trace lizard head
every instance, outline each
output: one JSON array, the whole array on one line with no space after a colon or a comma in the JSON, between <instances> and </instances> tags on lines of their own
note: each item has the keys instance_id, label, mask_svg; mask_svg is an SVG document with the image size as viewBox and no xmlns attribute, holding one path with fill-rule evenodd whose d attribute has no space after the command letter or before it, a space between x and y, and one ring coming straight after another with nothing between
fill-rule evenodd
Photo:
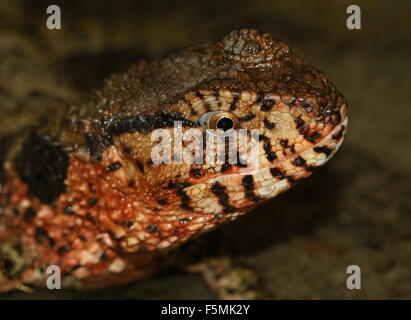
<instances>
[{"instance_id":1,"label":"lizard head","mask_svg":"<svg viewBox=\"0 0 411 320\"><path fill-rule=\"evenodd\" d=\"M91 274L100 282L98 275L105 272L120 273L121 281L149 274L161 264L163 249L177 246L200 233L233 219L285 191L323 165L336 152L342 141L347 127L347 107L344 99L324 73L311 66L290 51L288 46L266 34L251 30L236 31L219 41L189 48L158 61L150 63L140 62L126 72L113 75L87 104L73 107L60 126L59 117L51 128L46 126L26 139L16 158L15 166L5 162L7 181L1 186L0 195L4 212L2 216L0 238L0 288L14 288L21 282L33 282L42 272L32 272L39 266L56 262L86 282ZM162 251L157 255L146 255L147 251ZM134 253L138 251L141 255L126 255L124 251ZM11 156L18 151L11 148Z\"/></svg>"},{"instance_id":2,"label":"lizard head","mask_svg":"<svg viewBox=\"0 0 411 320\"><path fill-rule=\"evenodd\" d=\"M347 108L345 100L326 75L291 52L288 46L267 34L252 30L234 31L220 41L190 48L156 62L148 63L142 62L132 67L128 72L112 76L93 101L93 106L97 105L98 123L88 126L102 131L98 134L87 133L90 138L86 143L92 157L101 156L98 146L103 146L102 164L119 179L116 188L123 188L123 198L132 193L132 199L138 199L138 211L124 216L143 225L135 228L136 232L147 228L162 233L166 246L175 241L182 242L201 231L212 228L223 222L231 220L292 187L295 183L309 176L332 157L342 142L347 124ZM218 150L218 140L223 153L214 155L210 150ZM149 219L139 216L150 215Z\"/></svg>"}]
</instances>

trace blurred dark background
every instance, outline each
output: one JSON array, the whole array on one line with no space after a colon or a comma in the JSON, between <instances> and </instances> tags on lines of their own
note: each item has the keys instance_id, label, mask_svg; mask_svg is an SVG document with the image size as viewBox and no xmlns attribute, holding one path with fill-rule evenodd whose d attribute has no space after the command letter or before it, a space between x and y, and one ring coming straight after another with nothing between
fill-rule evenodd
<instances>
[{"instance_id":1,"label":"blurred dark background","mask_svg":"<svg viewBox=\"0 0 411 320\"><path fill-rule=\"evenodd\" d=\"M277 299L411 299L411 227L410 172L411 164L410 101L411 1L356 1L362 11L362 30L349 31L346 27L346 8L352 1L274 1L270 0L202 1L84 1L0 1L0 138L33 121L51 107L76 101L101 85L103 79L113 72L124 70L129 64L141 59L153 60L185 46L219 39L234 29L254 28L269 32L289 45L298 54L328 74L349 102L349 130L345 141L334 159L314 176L250 214L205 236L203 241L222 242L235 258L259 271L267 290ZM0 298L90 298L201 299L214 297L200 276L168 270L156 277L122 287L86 292L40 290L31 294L12 292ZM45 27L46 9L49 4L58 4L62 12L62 30L49 30ZM362 290L348 290L345 285L347 265L358 264L362 270ZM51 103L44 93L55 98Z\"/></svg>"}]
</instances>

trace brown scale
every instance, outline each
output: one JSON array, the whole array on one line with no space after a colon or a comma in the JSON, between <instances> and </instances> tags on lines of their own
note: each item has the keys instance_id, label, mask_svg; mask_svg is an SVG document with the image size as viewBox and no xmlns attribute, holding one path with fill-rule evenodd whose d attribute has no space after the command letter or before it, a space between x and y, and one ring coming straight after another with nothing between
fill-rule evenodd
<instances>
[{"instance_id":1,"label":"brown scale","mask_svg":"<svg viewBox=\"0 0 411 320\"><path fill-rule=\"evenodd\" d=\"M326 75L291 52L288 46L267 34L252 30L240 30L231 33L220 41L192 47L158 61L137 63L126 72L112 75L89 101L72 107L61 121L61 129L50 131L44 128L18 152L10 153L4 163L5 179L0 192L1 207L0 226L4 231L0 233L0 291L10 290L22 284L45 284L43 271L51 263L58 264L65 275L63 283L66 287L98 287L118 284L149 276L171 262L175 249L186 241L248 212L263 201L269 200L311 174L334 154L346 131L347 107L344 99ZM259 129L259 167L252 163L192 164L154 164L151 152L156 143L150 139L155 129L165 129L173 137L173 123L181 120L184 130L193 128L205 133L212 121L202 124L198 121L208 113L222 110L237 129Z\"/></svg>"}]
</instances>

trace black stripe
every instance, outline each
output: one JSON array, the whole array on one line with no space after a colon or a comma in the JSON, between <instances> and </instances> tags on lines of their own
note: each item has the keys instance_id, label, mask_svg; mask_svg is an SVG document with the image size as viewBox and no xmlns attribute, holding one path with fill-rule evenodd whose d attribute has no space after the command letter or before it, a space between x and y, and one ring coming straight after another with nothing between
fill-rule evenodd
<instances>
[{"instance_id":1,"label":"black stripe","mask_svg":"<svg viewBox=\"0 0 411 320\"><path fill-rule=\"evenodd\" d=\"M143 174L144 172L144 164L138 160L136 160L136 165Z\"/></svg>"},{"instance_id":2,"label":"black stripe","mask_svg":"<svg viewBox=\"0 0 411 320\"><path fill-rule=\"evenodd\" d=\"M300 156L298 156L291 162L296 166L304 166L306 164L306 160Z\"/></svg>"},{"instance_id":3,"label":"black stripe","mask_svg":"<svg viewBox=\"0 0 411 320\"><path fill-rule=\"evenodd\" d=\"M120 162L118 161L116 161L112 163L106 167L106 171L110 171L112 172L118 170L122 166Z\"/></svg>"},{"instance_id":4,"label":"black stripe","mask_svg":"<svg viewBox=\"0 0 411 320\"><path fill-rule=\"evenodd\" d=\"M189 204L191 199L190 198L186 193L184 190L179 190L178 189L177 194L180 198L182 203L181 202L181 206L183 209L192 210L191 206Z\"/></svg>"},{"instance_id":5,"label":"black stripe","mask_svg":"<svg viewBox=\"0 0 411 320\"><path fill-rule=\"evenodd\" d=\"M123 149L124 153L125 153L129 155L132 155L133 153L132 149L128 147L126 147Z\"/></svg>"},{"instance_id":6,"label":"black stripe","mask_svg":"<svg viewBox=\"0 0 411 320\"><path fill-rule=\"evenodd\" d=\"M212 96L217 100L219 100L219 94L217 90L211 90L210 93L211 91L211 96Z\"/></svg>"},{"instance_id":7,"label":"black stripe","mask_svg":"<svg viewBox=\"0 0 411 320\"><path fill-rule=\"evenodd\" d=\"M25 222L30 223L31 223L36 216L36 212L34 208L33 207L29 207L25 210L23 218Z\"/></svg>"},{"instance_id":8,"label":"black stripe","mask_svg":"<svg viewBox=\"0 0 411 320\"><path fill-rule=\"evenodd\" d=\"M194 177L195 178L199 178L203 176L203 173L201 169L199 168L194 168L190 169L190 175Z\"/></svg>"},{"instance_id":9,"label":"black stripe","mask_svg":"<svg viewBox=\"0 0 411 320\"><path fill-rule=\"evenodd\" d=\"M280 143L283 148L287 148L288 146L288 139L282 139L281 138Z\"/></svg>"},{"instance_id":10,"label":"black stripe","mask_svg":"<svg viewBox=\"0 0 411 320\"><path fill-rule=\"evenodd\" d=\"M339 140L343 135L345 130L345 126L341 126L341 128L338 133L332 136L333 139L335 140Z\"/></svg>"},{"instance_id":11,"label":"black stripe","mask_svg":"<svg viewBox=\"0 0 411 320\"><path fill-rule=\"evenodd\" d=\"M185 182L179 182L175 183L171 181L170 181L167 186L166 188L169 189L183 189L192 185L192 184Z\"/></svg>"},{"instance_id":12,"label":"black stripe","mask_svg":"<svg viewBox=\"0 0 411 320\"><path fill-rule=\"evenodd\" d=\"M321 134L318 132L314 132L311 136L309 135L304 135L304 138L309 141L313 143L321 137Z\"/></svg>"},{"instance_id":13,"label":"black stripe","mask_svg":"<svg viewBox=\"0 0 411 320\"><path fill-rule=\"evenodd\" d=\"M255 183L254 185L254 179L252 175L247 175L242 179L242 183L244 187L246 196L250 201L257 202L263 199L263 198L260 197L255 195L254 192Z\"/></svg>"},{"instance_id":14,"label":"black stripe","mask_svg":"<svg viewBox=\"0 0 411 320\"><path fill-rule=\"evenodd\" d=\"M297 183L297 180L292 176L287 176L287 179L291 185L293 185Z\"/></svg>"},{"instance_id":15,"label":"black stripe","mask_svg":"<svg viewBox=\"0 0 411 320\"><path fill-rule=\"evenodd\" d=\"M235 91L232 92L233 97L230 105L230 110L235 110L237 107L237 103L239 99L240 95L240 93Z\"/></svg>"},{"instance_id":16,"label":"black stripe","mask_svg":"<svg viewBox=\"0 0 411 320\"><path fill-rule=\"evenodd\" d=\"M114 135L120 135L126 133L138 132L146 134L156 129L174 127L174 121L182 121L183 126L196 127L200 126L196 123L191 121L184 117L181 113L175 112L170 112L162 111L157 113L145 115L141 115L136 117L130 117L115 121L110 124L108 128L109 132Z\"/></svg>"},{"instance_id":17,"label":"black stripe","mask_svg":"<svg viewBox=\"0 0 411 320\"><path fill-rule=\"evenodd\" d=\"M268 119L264 119L264 121L263 121L266 128L270 130L274 129L275 127L275 123L270 122Z\"/></svg>"},{"instance_id":18,"label":"black stripe","mask_svg":"<svg viewBox=\"0 0 411 320\"><path fill-rule=\"evenodd\" d=\"M223 211L226 213L235 211L237 209L236 208L230 205L229 202L229 195L227 194L226 187L218 182L214 182L216 183L212 184L211 190L214 195L218 198L219 204L223 207Z\"/></svg>"},{"instance_id":19,"label":"black stripe","mask_svg":"<svg viewBox=\"0 0 411 320\"><path fill-rule=\"evenodd\" d=\"M280 169L276 168L270 168L270 172L273 177L281 180L285 178L285 176Z\"/></svg>"},{"instance_id":20,"label":"black stripe","mask_svg":"<svg viewBox=\"0 0 411 320\"><path fill-rule=\"evenodd\" d=\"M270 160L268 161L272 162L277 159L277 156L275 152L269 151L271 152L266 152L266 156L267 160Z\"/></svg>"},{"instance_id":21,"label":"black stripe","mask_svg":"<svg viewBox=\"0 0 411 320\"><path fill-rule=\"evenodd\" d=\"M221 172L225 172L229 170L230 168L231 170L231 164L226 163L224 164L223 164L221 168ZM236 160L239 161L239 159Z\"/></svg>"},{"instance_id":22,"label":"black stripe","mask_svg":"<svg viewBox=\"0 0 411 320\"><path fill-rule=\"evenodd\" d=\"M269 99L266 97L264 97L263 102L260 108L261 111L270 111L275 104L275 101L271 99Z\"/></svg>"},{"instance_id":23,"label":"black stripe","mask_svg":"<svg viewBox=\"0 0 411 320\"><path fill-rule=\"evenodd\" d=\"M263 111L270 111L272 108L272 106L266 104L262 104L260 110Z\"/></svg>"},{"instance_id":24,"label":"black stripe","mask_svg":"<svg viewBox=\"0 0 411 320\"><path fill-rule=\"evenodd\" d=\"M305 124L304 120L301 119L301 117L297 117L299 118L295 118L294 121L298 130L300 128Z\"/></svg>"},{"instance_id":25,"label":"black stripe","mask_svg":"<svg viewBox=\"0 0 411 320\"><path fill-rule=\"evenodd\" d=\"M194 93L200 100L204 100L204 95L198 91L195 91Z\"/></svg>"},{"instance_id":26,"label":"black stripe","mask_svg":"<svg viewBox=\"0 0 411 320\"><path fill-rule=\"evenodd\" d=\"M238 120L242 122L246 122L250 121L255 118L256 115L252 113L250 113L242 117L238 117Z\"/></svg>"},{"instance_id":27,"label":"black stripe","mask_svg":"<svg viewBox=\"0 0 411 320\"><path fill-rule=\"evenodd\" d=\"M93 133L88 132L84 134L86 148L89 153L91 158L96 161L100 161L101 159L101 155L104 150L113 143L111 136L98 135Z\"/></svg>"},{"instance_id":28,"label":"black stripe","mask_svg":"<svg viewBox=\"0 0 411 320\"><path fill-rule=\"evenodd\" d=\"M205 101L205 96L199 92L197 91L196 90L195 94L202 102L203 105L206 111L207 112L211 111L211 107L209 103Z\"/></svg>"},{"instance_id":29,"label":"black stripe","mask_svg":"<svg viewBox=\"0 0 411 320\"><path fill-rule=\"evenodd\" d=\"M147 227L147 231L151 233L153 233L157 231L157 225L155 224L149 224Z\"/></svg>"},{"instance_id":30,"label":"black stripe","mask_svg":"<svg viewBox=\"0 0 411 320\"><path fill-rule=\"evenodd\" d=\"M304 125L302 125L302 126L298 128L298 131L306 140L311 142L312 143L317 142L315 141L321 137L321 135L319 132L315 132L310 135L308 127Z\"/></svg>"},{"instance_id":31,"label":"black stripe","mask_svg":"<svg viewBox=\"0 0 411 320\"><path fill-rule=\"evenodd\" d=\"M37 242L41 243L45 240L47 240L50 248L55 246L55 240L52 238L50 236L47 230L42 227L37 227L35 230L35 238Z\"/></svg>"},{"instance_id":32,"label":"black stripe","mask_svg":"<svg viewBox=\"0 0 411 320\"><path fill-rule=\"evenodd\" d=\"M318 153L324 153L327 157L331 154L332 150L326 146L317 147L319 146L315 147L314 146L314 151Z\"/></svg>"},{"instance_id":33,"label":"black stripe","mask_svg":"<svg viewBox=\"0 0 411 320\"><path fill-rule=\"evenodd\" d=\"M272 147L270 139L264 135L259 135L259 139L263 141L264 141L263 148L265 152L266 158L271 162L277 159L276 153L272 151Z\"/></svg>"},{"instance_id":34,"label":"black stripe","mask_svg":"<svg viewBox=\"0 0 411 320\"><path fill-rule=\"evenodd\" d=\"M191 199L190 198L183 189L192 185L190 183L182 182L174 183L170 181L166 188L168 189L172 189L176 190L176 194L180 197L181 201L181 206L183 209L192 210L191 206L189 204Z\"/></svg>"}]
</instances>

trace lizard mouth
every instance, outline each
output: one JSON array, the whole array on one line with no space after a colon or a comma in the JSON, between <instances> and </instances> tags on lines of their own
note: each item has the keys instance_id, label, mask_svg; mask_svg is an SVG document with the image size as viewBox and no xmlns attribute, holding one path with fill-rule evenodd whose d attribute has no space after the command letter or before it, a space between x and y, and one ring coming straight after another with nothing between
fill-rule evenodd
<instances>
[{"instance_id":1,"label":"lizard mouth","mask_svg":"<svg viewBox=\"0 0 411 320\"><path fill-rule=\"evenodd\" d=\"M323 165L337 152L343 141L348 123L348 117L346 116L328 135L318 142L296 154L282 159L271 165L259 168L254 175L254 193L264 199L271 198L287 190L299 181L306 178Z\"/></svg>"},{"instance_id":2,"label":"lizard mouth","mask_svg":"<svg viewBox=\"0 0 411 320\"><path fill-rule=\"evenodd\" d=\"M295 171L295 168L303 168L311 172L320 167L328 161L337 152L343 141L346 131L348 120L348 115L343 120L332 129L324 138L308 147L307 147L300 151L283 158L275 161L268 166L264 166L256 170L270 169L282 166L288 162L293 168L290 170L286 169L282 170L285 172L293 170Z\"/></svg>"}]
</instances>

